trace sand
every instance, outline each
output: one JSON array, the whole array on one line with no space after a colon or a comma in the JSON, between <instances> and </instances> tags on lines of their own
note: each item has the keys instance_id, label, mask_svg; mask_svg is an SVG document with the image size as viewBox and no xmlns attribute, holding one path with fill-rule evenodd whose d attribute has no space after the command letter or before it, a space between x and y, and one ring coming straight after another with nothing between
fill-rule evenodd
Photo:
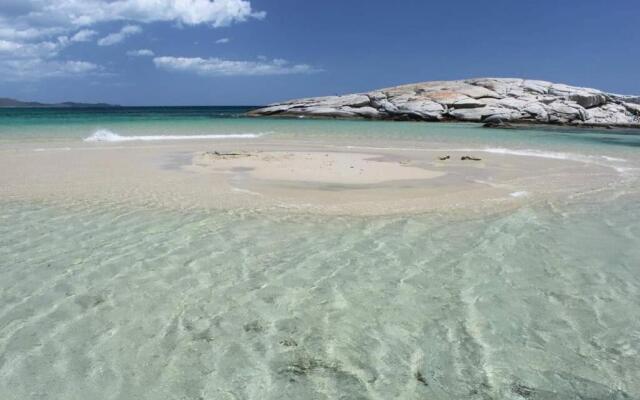
<instances>
[{"instance_id":1,"label":"sand","mask_svg":"<svg viewBox=\"0 0 640 400\"><path fill-rule=\"evenodd\" d=\"M605 165L573 160L484 152L431 148L384 140L362 146L318 141L257 139L250 142L240 140L127 143L122 144L65 142L0 145L0 194L4 200L39 200L65 203L94 201L110 203L130 203L147 207L233 209L280 209L290 212L366 215L424 212L447 209L504 209L536 201L577 195L595 190L618 179L620 172ZM466 155L480 160L461 160Z\"/></svg>"},{"instance_id":2,"label":"sand","mask_svg":"<svg viewBox=\"0 0 640 400\"><path fill-rule=\"evenodd\" d=\"M262 180L307 182L346 185L353 185L376 184L392 181L430 179L444 175L443 171L433 171L408 165L409 161L400 162L385 159L375 155L358 153L318 152L259 152L227 153L205 152L195 156L194 163L196 167L227 173L235 171L245 171L253 178Z\"/></svg>"}]
</instances>

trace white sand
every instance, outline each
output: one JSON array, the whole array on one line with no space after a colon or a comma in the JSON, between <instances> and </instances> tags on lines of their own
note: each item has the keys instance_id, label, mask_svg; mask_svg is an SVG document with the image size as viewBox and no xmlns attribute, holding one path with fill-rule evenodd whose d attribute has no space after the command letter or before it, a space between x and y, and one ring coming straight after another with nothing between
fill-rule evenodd
<instances>
[{"instance_id":1,"label":"white sand","mask_svg":"<svg viewBox=\"0 0 640 400\"><path fill-rule=\"evenodd\" d=\"M177 209L195 207L223 209L282 209L288 212L302 212L361 215L421 212L446 209L501 209L559 196L569 196L598 189L616 179L618 173L610 168L573 161L503 154L415 148L388 140L361 148L327 142L306 142L298 139L274 141L260 139L249 143L242 141L186 141L178 143L134 143L118 144L65 142L61 143L37 143L0 146L0 195L4 200L23 199L54 201L64 204L92 201L133 204ZM481 157L482 161L461 161L463 155ZM443 162L437 158L449 154L451 158ZM239 155L225 156L219 153L235 153ZM527 196L513 196L525 192Z\"/></svg>"},{"instance_id":2,"label":"white sand","mask_svg":"<svg viewBox=\"0 0 640 400\"><path fill-rule=\"evenodd\" d=\"M230 156L222 154L208 153L197 154L193 161L196 167L227 173L236 170L246 170L250 176L257 179L340 184L348 185L376 184L390 181L430 179L444 175L444 172L409 166L406 162L389 161L372 154L327 152L249 152L245 153L234 153Z\"/></svg>"}]
</instances>

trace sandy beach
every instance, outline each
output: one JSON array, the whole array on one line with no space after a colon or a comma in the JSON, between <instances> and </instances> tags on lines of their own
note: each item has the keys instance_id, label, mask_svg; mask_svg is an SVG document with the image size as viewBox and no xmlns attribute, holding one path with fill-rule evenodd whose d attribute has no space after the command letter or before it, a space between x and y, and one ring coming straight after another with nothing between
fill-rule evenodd
<instances>
[{"instance_id":1,"label":"sandy beach","mask_svg":"<svg viewBox=\"0 0 640 400\"><path fill-rule=\"evenodd\" d=\"M194 207L220 209L239 208L278 209L316 213L365 215L411 213L448 209L494 209L507 208L540 200L577 195L595 190L620 176L615 162L553 154L520 154L498 149L456 149L408 145L404 142L381 140L364 145L358 142L349 143L259 138L249 142L241 140L210 141L196 140L158 142L96 143L63 142L4 145L0 150L0 180L4 197L10 199L117 202L172 208Z\"/></svg>"}]
</instances>

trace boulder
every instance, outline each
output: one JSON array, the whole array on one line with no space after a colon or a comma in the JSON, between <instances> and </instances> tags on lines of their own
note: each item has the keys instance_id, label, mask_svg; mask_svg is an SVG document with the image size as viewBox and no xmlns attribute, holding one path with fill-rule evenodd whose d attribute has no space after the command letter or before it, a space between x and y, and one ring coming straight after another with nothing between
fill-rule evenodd
<instances>
[{"instance_id":1,"label":"boulder","mask_svg":"<svg viewBox=\"0 0 640 400\"><path fill-rule=\"evenodd\" d=\"M450 106L457 102L464 101L468 101L473 100L465 95L461 93L455 91L449 90L442 90L440 91L430 92L425 94L429 99L440 104Z\"/></svg>"},{"instance_id":2,"label":"boulder","mask_svg":"<svg viewBox=\"0 0 640 400\"><path fill-rule=\"evenodd\" d=\"M640 104L626 103L624 103L625 108L631 113L635 115L640 116Z\"/></svg>"},{"instance_id":3,"label":"boulder","mask_svg":"<svg viewBox=\"0 0 640 400\"><path fill-rule=\"evenodd\" d=\"M351 112L355 114L363 117L376 119L381 117L381 113L375 108L367 106L363 107L354 108L350 107L345 107L342 109Z\"/></svg>"},{"instance_id":4,"label":"boulder","mask_svg":"<svg viewBox=\"0 0 640 400\"><path fill-rule=\"evenodd\" d=\"M329 107L325 106L311 106L306 108L296 109L292 109L289 111L299 115L318 116L336 118L353 117L357 115L349 109L345 109Z\"/></svg>"},{"instance_id":5,"label":"boulder","mask_svg":"<svg viewBox=\"0 0 640 400\"><path fill-rule=\"evenodd\" d=\"M481 109L480 108L466 109L452 109L448 111L447 115L453 119L461 121L476 122L481 122L483 118L487 116L486 112L488 110L486 107Z\"/></svg>"},{"instance_id":6,"label":"boulder","mask_svg":"<svg viewBox=\"0 0 640 400\"><path fill-rule=\"evenodd\" d=\"M514 119L513 111L505 108L483 107L482 108L460 109L452 109L448 111L448 115L454 119L462 121L476 122L480 122L491 116L496 116L501 120L509 121Z\"/></svg>"},{"instance_id":7,"label":"boulder","mask_svg":"<svg viewBox=\"0 0 640 400\"><path fill-rule=\"evenodd\" d=\"M421 117L428 120L440 120L446 109L443 105L429 100L414 100L399 104L396 105L398 113L404 113Z\"/></svg>"},{"instance_id":8,"label":"boulder","mask_svg":"<svg viewBox=\"0 0 640 400\"><path fill-rule=\"evenodd\" d=\"M533 102L525 105L522 109L525 113L527 113L537 121L540 122L548 122L549 120L548 113L545 105L537 102Z\"/></svg>"},{"instance_id":9,"label":"boulder","mask_svg":"<svg viewBox=\"0 0 640 400\"><path fill-rule=\"evenodd\" d=\"M547 94L550 86L553 85L549 82L536 80L524 80L522 84L523 89L528 92L536 94Z\"/></svg>"},{"instance_id":10,"label":"boulder","mask_svg":"<svg viewBox=\"0 0 640 400\"><path fill-rule=\"evenodd\" d=\"M487 105L483 102L479 101L472 98L465 98L467 99L462 99L454 102L454 103L450 105L454 108L458 109L465 108L477 108L484 107Z\"/></svg>"}]
</instances>

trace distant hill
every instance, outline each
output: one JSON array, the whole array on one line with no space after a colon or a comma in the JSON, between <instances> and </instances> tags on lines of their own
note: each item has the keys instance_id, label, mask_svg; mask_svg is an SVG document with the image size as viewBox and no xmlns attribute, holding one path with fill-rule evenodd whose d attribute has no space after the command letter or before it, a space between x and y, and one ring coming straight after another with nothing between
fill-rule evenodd
<instances>
[{"instance_id":1,"label":"distant hill","mask_svg":"<svg viewBox=\"0 0 640 400\"><path fill-rule=\"evenodd\" d=\"M0 108L51 108L78 108L101 107L117 107L119 106L105 103L79 103L73 102L51 103L29 102L8 98L0 98Z\"/></svg>"}]
</instances>

